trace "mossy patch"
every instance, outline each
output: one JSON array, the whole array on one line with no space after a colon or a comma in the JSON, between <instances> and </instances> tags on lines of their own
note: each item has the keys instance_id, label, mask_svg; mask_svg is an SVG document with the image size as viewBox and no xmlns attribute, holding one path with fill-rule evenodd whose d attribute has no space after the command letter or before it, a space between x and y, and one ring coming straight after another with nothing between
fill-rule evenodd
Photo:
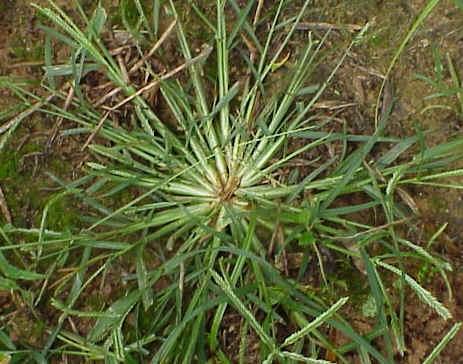
<instances>
[{"instance_id":1,"label":"mossy patch","mask_svg":"<svg viewBox=\"0 0 463 364\"><path fill-rule=\"evenodd\" d=\"M20 313L19 315L16 315L14 322L14 327L12 331L12 334L14 341L18 341L27 344L28 346L39 347L43 344L43 339L46 337L45 332L45 323L24 313Z\"/></svg>"},{"instance_id":2,"label":"mossy patch","mask_svg":"<svg viewBox=\"0 0 463 364\"><path fill-rule=\"evenodd\" d=\"M44 52L44 48L41 44L37 44L33 46L25 44L19 40L14 43L10 49L15 58L19 60L30 61L40 61L43 57Z\"/></svg>"},{"instance_id":3,"label":"mossy patch","mask_svg":"<svg viewBox=\"0 0 463 364\"><path fill-rule=\"evenodd\" d=\"M19 159L16 153L9 151L5 151L0 154L0 181L4 180L8 178L15 178L17 175Z\"/></svg>"},{"instance_id":4,"label":"mossy patch","mask_svg":"<svg viewBox=\"0 0 463 364\"><path fill-rule=\"evenodd\" d=\"M58 231L62 231L69 230L71 227L76 226L78 219L77 214L73 206L74 206L70 198L64 197L58 200L51 204L48 210L46 223L48 228L54 230Z\"/></svg>"},{"instance_id":5,"label":"mossy patch","mask_svg":"<svg viewBox=\"0 0 463 364\"><path fill-rule=\"evenodd\" d=\"M17 4L15 4L19 1L15 0L3 0L1 1L0 2L0 12L3 13L14 8Z\"/></svg>"}]
</instances>

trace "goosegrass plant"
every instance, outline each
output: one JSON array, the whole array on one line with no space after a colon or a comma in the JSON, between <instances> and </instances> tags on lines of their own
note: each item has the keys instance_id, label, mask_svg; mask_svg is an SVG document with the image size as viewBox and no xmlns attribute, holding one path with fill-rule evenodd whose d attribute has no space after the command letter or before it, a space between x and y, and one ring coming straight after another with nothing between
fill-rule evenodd
<instances>
[{"instance_id":1,"label":"goosegrass plant","mask_svg":"<svg viewBox=\"0 0 463 364\"><path fill-rule=\"evenodd\" d=\"M4 327L0 333L6 354L21 361L26 358L40 362L64 355L108 362L141 363L238 362L291 363L350 363L353 354L365 362L394 363L394 354L406 351L404 325L405 295L410 291L445 320L452 318L449 310L405 270L411 261L432 266L446 279L451 267L446 261L400 235L416 209L407 188L421 185L460 189L451 179L463 174L463 170L448 167L462 156L463 139L456 138L444 144L420 149L420 137L397 138L385 135L393 103L384 106L373 135L358 135L331 131L334 120L313 109L353 46L360 45L368 26L356 35L324 82L316 85L311 80L323 59L325 43L331 32L298 38L301 50L293 47L297 27L311 4L304 1L296 15L284 13L290 1L278 0L270 10L271 22L265 23L254 13L260 2L250 0L243 8L234 0L216 0L214 21L197 6L193 9L213 36L195 55L173 1L147 10L139 0L134 2L139 21L123 21L135 44L147 82L139 87L130 81L128 70L113 55L105 40L106 11L99 5L90 17L76 1L76 8L81 17L78 23L50 0L48 8L36 6L38 13L52 25L41 27L47 38L64 43L71 51L69 64L53 65L52 41L47 41L44 89L52 96L45 102L24 88L18 88L42 113L77 124L62 134L99 134L89 146L95 158L87 164L86 175L70 184L51 176L64 190L49 201L43 212L40 226L30 229L8 225L1 229L2 285L20 294L34 313L47 304L59 312L41 349L19 348L7 340ZM337 260L357 263L359 280L366 280L375 304L376 318L369 333L359 334L341 313L350 297L338 296L325 267L324 252L335 255ZM81 226L63 232L48 229L47 214L51 205L67 197L87 205ZM91 287L103 283L119 265L129 262L135 270L119 278L124 293L89 310L84 309ZM162 57L162 43L171 36L174 31L183 63L157 75L145 56L154 48ZM115 102L96 106L80 86L85 75L95 70L111 83ZM283 274L274 262L288 251L302 251L305 257L296 275ZM310 264L315 264L321 275L321 289L303 283ZM155 88L169 110L162 112L151 106L146 93ZM68 323L75 319L93 320L92 328L83 336ZM293 163L305 155L317 155L308 165L310 172L302 176ZM375 212L384 219L379 226L357 217ZM237 76L230 69L236 59L249 71ZM115 123L114 115L124 109L129 123ZM56 273L66 266L75 267L49 286ZM22 281L31 281L41 288L32 293L25 290ZM172 23L162 35L159 18L169 18ZM331 335L335 330L349 342L341 346ZM239 326L229 331L230 320L238 314ZM14 256L29 255L16 264L11 263ZM238 353L231 353L230 340L239 347ZM274 81L282 70L288 77ZM57 87L65 77L64 87Z\"/></svg>"}]
</instances>

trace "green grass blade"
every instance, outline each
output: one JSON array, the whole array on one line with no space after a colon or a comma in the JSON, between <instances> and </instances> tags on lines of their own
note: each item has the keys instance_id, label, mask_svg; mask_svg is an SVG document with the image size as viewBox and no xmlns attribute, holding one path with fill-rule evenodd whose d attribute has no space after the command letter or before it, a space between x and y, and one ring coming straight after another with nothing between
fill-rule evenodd
<instances>
[{"instance_id":1,"label":"green grass blade","mask_svg":"<svg viewBox=\"0 0 463 364\"><path fill-rule=\"evenodd\" d=\"M254 329L256 333L267 347L273 352L275 351L276 345L273 339L269 336L258 322L254 316L234 292L230 283L223 278L217 273L215 271L211 271L211 274L215 281L222 289L225 294L230 300L233 305L243 316L248 322L250 326Z\"/></svg>"},{"instance_id":2,"label":"green grass blade","mask_svg":"<svg viewBox=\"0 0 463 364\"><path fill-rule=\"evenodd\" d=\"M376 261L376 264L392 272L401 277L404 277L405 282L411 287L422 301L428 305L438 313L442 318L446 320L452 318L450 311L441 303L428 291L419 284L411 277L407 274L400 270L395 267L381 261Z\"/></svg>"},{"instance_id":3,"label":"green grass blade","mask_svg":"<svg viewBox=\"0 0 463 364\"><path fill-rule=\"evenodd\" d=\"M434 363L434 362L442 351L448 344L456 335L462 327L462 323L460 322L455 324L454 324L450 330L448 332L441 340L423 362L423 364L430 364Z\"/></svg>"},{"instance_id":4,"label":"green grass blade","mask_svg":"<svg viewBox=\"0 0 463 364\"><path fill-rule=\"evenodd\" d=\"M348 301L348 297L343 297L334 304L326 311L320 315L314 320L305 327L297 332L293 333L293 334L286 338L282 345L282 347L286 346L291 345L302 339L315 329L326 322L329 318L333 315Z\"/></svg>"}]
</instances>

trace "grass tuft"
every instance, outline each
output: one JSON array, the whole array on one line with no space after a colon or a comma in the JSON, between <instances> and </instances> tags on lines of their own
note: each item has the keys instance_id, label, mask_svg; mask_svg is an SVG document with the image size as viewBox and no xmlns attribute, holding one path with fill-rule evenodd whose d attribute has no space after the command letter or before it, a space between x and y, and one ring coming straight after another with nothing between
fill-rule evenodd
<instances>
[{"instance_id":1,"label":"grass tuft","mask_svg":"<svg viewBox=\"0 0 463 364\"><path fill-rule=\"evenodd\" d=\"M330 33L308 35L301 50L292 48L295 31L311 3L305 0L295 16L287 18L287 0L276 1L266 30L253 10L262 8L253 0L242 9L235 0L216 0L214 20L194 8L214 36L195 51L173 1L147 9L144 1L121 2L124 44L111 44L107 12L99 5L90 16L79 6L81 17L77 22L50 0L49 7L33 6L50 24L41 26L47 37L44 88L51 95L42 101L21 84L0 78L1 82L29 103L2 131L0 150L24 118L36 110L76 126L63 134L88 134L87 143L94 158L86 164L85 175L69 184L51 176L64 190L46 204L39 227L27 229L6 224L1 230L0 285L20 295L33 311L45 304L57 311L41 350L17 348L0 335L8 356L45 362L62 356L114 362L188 363L212 360L222 362L246 361L246 355L256 355L258 362L349 363L354 355L366 362L393 363L395 353L405 353L404 313L405 295L412 291L444 319L452 318L447 308L406 271L413 261L434 267L445 279L451 265L430 251L401 237L401 227L411 222L416 209L409 188L424 185L459 188L456 183L440 182L463 175L463 170L449 167L463 155L463 139L458 138L437 146L421 149L422 138L414 136L401 140L385 134L394 104L382 105L373 135L355 135L332 131L332 122L314 108L352 48L360 45L369 28L368 23L353 39L323 83L313 83ZM335 256L335 261L357 266L355 273L374 302L377 315L369 332L359 334L342 314L350 298L340 294L326 259ZM66 231L53 231L46 220L53 204L70 195L85 206L80 225ZM439 1L431 1L423 10L392 61L388 75L413 33ZM68 64L53 65L51 40L62 43L71 54ZM86 85L86 77L97 74L104 97L96 97ZM304 257L296 275L288 268L288 253L301 253ZM88 296L109 284L114 292L91 304ZM460 329L456 325L430 355L431 361ZM170 44L176 46L176 65L162 63ZM309 263L316 266L317 287L307 283ZM40 294L28 296L24 280L40 286ZM76 330L74 320L91 321L89 330ZM304 158L310 172L303 174L293 164ZM228 333L240 347L237 353L227 347ZM370 216L375 212L381 224L360 220L358 216ZM160 17L169 18L170 27L162 36ZM345 346L332 339L334 331L349 341ZM235 64L246 64L244 75L234 70ZM272 88L283 69L286 78ZM248 353L251 339L258 353ZM58 280L50 281L59 272L65 272ZM237 327L230 327L235 317Z\"/></svg>"}]
</instances>

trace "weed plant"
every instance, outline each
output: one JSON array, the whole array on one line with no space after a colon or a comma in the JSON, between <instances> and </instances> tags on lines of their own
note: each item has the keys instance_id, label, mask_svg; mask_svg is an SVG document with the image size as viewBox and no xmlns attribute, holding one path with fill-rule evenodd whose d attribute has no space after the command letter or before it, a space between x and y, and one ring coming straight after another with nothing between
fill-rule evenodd
<instances>
[{"instance_id":1,"label":"weed plant","mask_svg":"<svg viewBox=\"0 0 463 364\"><path fill-rule=\"evenodd\" d=\"M0 340L15 363L24 360L43 362L65 355L113 363L261 362L266 363L350 363L354 355L364 362L393 363L396 353L405 354L404 310L408 293L412 292L445 320L452 318L448 309L406 271L415 264L429 264L447 281L450 264L400 234L417 210L409 191L422 185L461 189L451 178L462 175L463 170L449 168L462 156L463 138L427 148L422 135L398 138L385 135L393 103L384 102L373 135L354 135L334 130L334 120L313 108L352 48L360 44L368 26L358 33L321 85L312 81L320 68L329 31L322 35L309 34L297 51L292 45L296 28L311 4L307 0L296 13L285 11L290 1L277 1L264 17L254 16L258 1L250 0L241 8L236 0L215 1L215 19L193 6L213 37L196 53L173 2L147 9L139 0L121 2L122 20L138 58L128 66L120 62L107 40L107 12L99 5L90 17L77 1L78 23L50 0L49 8L36 6L47 39L43 87L51 96L41 99L15 80L4 78L1 82L22 97L26 109L20 116L39 109L54 120L65 120L78 126L62 134L91 134L88 145L94 156L83 177L68 184L53 176L63 189L44 208L40 226L30 229L8 225L1 228L1 286L18 294L34 313L52 305L59 315L49 326L42 349L20 348L9 340L5 328L0 330ZM349 305L349 294L334 288L337 267L326 267L326 255L336 257L329 265L355 264L355 280L364 281L374 318L369 333L356 332L341 310ZM56 232L48 227L47 214L52 205L63 198L79 201L83 226ZM149 58L163 55L163 47L175 33L181 63L161 73L154 70ZM98 106L83 88L83 79L93 71L110 83L111 96ZM280 268L275 261L285 261L286 252L301 252L303 257L296 274ZM69 64L53 65L53 42L63 43L71 53ZM107 282L115 287L108 301L91 303L91 292ZM93 323L85 336L72 326L76 319ZM459 328L458 323L431 354L434 359ZM319 286L306 284L310 266L316 266ZM131 66L144 73L143 86L131 81ZM165 108L153 108L149 94L154 89ZM171 25L161 35L159 19L168 19ZM236 64L245 64L246 73L231 72ZM378 214L378 223L358 218L373 215ZM305 174L295 165L303 158ZM124 265L134 268L121 274Z\"/></svg>"}]
</instances>

